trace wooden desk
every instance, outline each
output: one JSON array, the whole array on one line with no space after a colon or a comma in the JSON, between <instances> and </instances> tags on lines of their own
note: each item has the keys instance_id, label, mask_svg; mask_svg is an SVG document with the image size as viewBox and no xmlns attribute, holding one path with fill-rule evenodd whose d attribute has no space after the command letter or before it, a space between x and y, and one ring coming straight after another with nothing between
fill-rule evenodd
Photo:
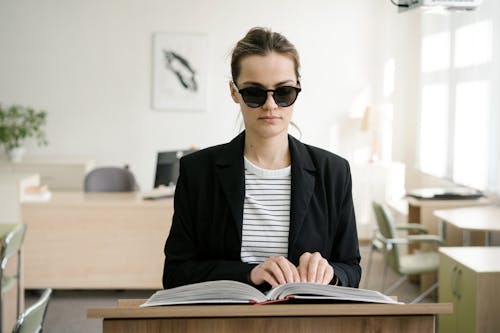
<instances>
[{"instance_id":1,"label":"wooden desk","mask_svg":"<svg viewBox=\"0 0 500 333\"><path fill-rule=\"evenodd\" d=\"M163 247L170 228L173 211L173 199L165 199L145 202L138 193L93 193L71 192L54 192L50 202L26 202L21 205L24 222L28 225L24 246L24 274L25 288L30 289L50 288L63 289L160 289L164 262Z\"/></svg>"},{"instance_id":2,"label":"wooden desk","mask_svg":"<svg viewBox=\"0 0 500 333\"><path fill-rule=\"evenodd\" d=\"M0 332L11 332L17 319L17 282L10 291L1 296L2 306L2 327L0 327ZM15 275L17 272L17 255L9 258L4 274L11 276ZM0 223L0 240L17 225L15 224L4 224ZM24 297L23 276L21 270L21 277L18 283L20 283L20 290L21 294L20 301L20 311L24 311Z\"/></svg>"},{"instance_id":3,"label":"wooden desk","mask_svg":"<svg viewBox=\"0 0 500 333\"><path fill-rule=\"evenodd\" d=\"M117 308L94 308L88 309L88 318L103 318L103 333L139 333L156 332L189 333L193 332L218 333L234 332L243 333L257 332L261 333L272 332L302 333L309 332L383 332L387 333L396 332L435 332L435 318L437 314L452 313L453 309L451 303L443 304L368 304L362 303L340 304L293 304L255 305L210 305L172 306L145 308L137 307L146 300L120 301Z\"/></svg>"},{"instance_id":4,"label":"wooden desk","mask_svg":"<svg viewBox=\"0 0 500 333\"><path fill-rule=\"evenodd\" d=\"M490 200L483 198L468 200L421 200L410 197L407 198L408 204L408 223L420 223L426 226L431 234L439 234L439 219L433 215L434 211L440 209L445 209L462 207L483 206L490 205Z\"/></svg>"},{"instance_id":5,"label":"wooden desk","mask_svg":"<svg viewBox=\"0 0 500 333\"><path fill-rule=\"evenodd\" d=\"M495 333L500 332L500 318L499 314L500 300L500 247L446 247L440 248L439 291L439 302L452 302L455 310L453 314L440 315L439 322L439 333L446 333Z\"/></svg>"},{"instance_id":6,"label":"wooden desk","mask_svg":"<svg viewBox=\"0 0 500 333\"><path fill-rule=\"evenodd\" d=\"M492 206L486 206L484 207L474 207L458 208L442 210L438 210L434 212L434 216L441 220L441 234L447 241L447 245L474 245L471 235L472 232L479 232L484 233L484 245L489 245L491 236L490 232L500 231L500 207ZM455 227L463 231L463 240L462 244L449 244L447 234L448 234L446 226L447 225Z\"/></svg>"}]
</instances>

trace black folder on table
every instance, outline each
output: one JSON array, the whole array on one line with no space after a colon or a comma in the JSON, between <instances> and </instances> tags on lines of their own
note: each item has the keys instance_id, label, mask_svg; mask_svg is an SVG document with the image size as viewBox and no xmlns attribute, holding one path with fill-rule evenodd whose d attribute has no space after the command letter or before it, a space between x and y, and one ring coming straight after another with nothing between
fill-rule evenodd
<instances>
[{"instance_id":1,"label":"black folder on table","mask_svg":"<svg viewBox=\"0 0 500 333\"><path fill-rule=\"evenodd\" d=\"M452 187L448 188L425 188L415 189L410 191L406 194L407 196L422 200L467 200L476 199L480 198L484 196L482 192L475 189L464 187Z\"/></svg>"}]
</instances>

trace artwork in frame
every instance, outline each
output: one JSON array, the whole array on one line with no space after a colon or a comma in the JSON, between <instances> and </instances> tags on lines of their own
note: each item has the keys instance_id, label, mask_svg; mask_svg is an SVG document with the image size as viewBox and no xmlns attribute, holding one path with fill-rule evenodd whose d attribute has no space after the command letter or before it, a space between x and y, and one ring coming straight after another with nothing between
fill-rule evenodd
<instances>
[{"instance_id":1,"label":"artwork in frame","mask_svg":"<svg viewBox=\"0 0 500 333\"><path fill-rule=\"evenodd\" d=\"M163 32L154 33L153 40L153 82L152 105L153 109L164 110L205 110L206 104L207 60L209 52L208 47L208 38L206 34Z\"/></svg>"}]
</instances>

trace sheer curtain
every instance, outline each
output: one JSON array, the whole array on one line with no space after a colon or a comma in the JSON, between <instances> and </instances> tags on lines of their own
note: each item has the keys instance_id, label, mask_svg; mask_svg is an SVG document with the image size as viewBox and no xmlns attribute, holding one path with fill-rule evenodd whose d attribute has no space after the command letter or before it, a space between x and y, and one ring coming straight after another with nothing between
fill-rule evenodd
<instances>
[{"instance_id":1,"label":"sheer curtain","mask_svg":"<svg viewBox=\"0 0 500 333\"><path fill-rule=\"evenodd\" d=\"M484 0L483 5L474 12L423 13L422 18L421 65L420 122L419 149L418 158L421 171L437 176L451 179L457 183L500 194L500 106L498 92L500 88L500 68L499 63L500 53L500 2L495 0Z\"/></svg>"}]
</instances>

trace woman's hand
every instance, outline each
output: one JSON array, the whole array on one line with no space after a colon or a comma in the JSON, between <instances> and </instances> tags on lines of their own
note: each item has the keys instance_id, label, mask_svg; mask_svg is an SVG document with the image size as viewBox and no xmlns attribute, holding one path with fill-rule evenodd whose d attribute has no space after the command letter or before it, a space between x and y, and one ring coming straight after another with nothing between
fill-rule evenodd
<instances>
[{"instance_id":1,"label":"woman's hand","mask_svg":"<svg viewBox=\"0 0 500 333\"><path fill-rule=\"evenodd\" d=\"M252 269L250 273L250 279L253 284L259 285L265 282L269 283L273 288L281 284L282 284L300 281L298 269L292 263L282 256L276 257L272 256Z\"/></svg>"},{"instance_id":2,"label":"woman's hand","mask_svg":"<svg viewBox=\"0 0 500 333\"><path fill-rule=\"evenodd\" d=\"M316 252L312 253L306 252L299 257L299 263L298 270L301 282L308 282L325 284L329 284L332 280L334 276L334 272L333 268L326 259L322 257L320 253Z\"/></svg>"}]
</instances>

